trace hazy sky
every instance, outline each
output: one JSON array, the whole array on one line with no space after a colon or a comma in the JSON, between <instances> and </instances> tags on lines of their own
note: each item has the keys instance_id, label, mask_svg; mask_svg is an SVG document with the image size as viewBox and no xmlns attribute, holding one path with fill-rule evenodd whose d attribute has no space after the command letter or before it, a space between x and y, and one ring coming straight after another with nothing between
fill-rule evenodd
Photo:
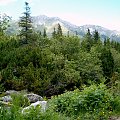
<instances>
[{"instance_id":1,"label":"hazy sky","mask_svg":"<svg viewBox=\"0 0 120 120\"><path fill-rule=\"evenodd\" d=\"M50 17L59 17L76 25L81 25L90 24L99 25L113 30L115 29L120 31L120 0L26 0L27 1L31 4L28 5L31 7L31 15L37 16L35 15L46 15ZM12 19L18 19L21 15L22 17L22 12L24 12L24 4L25 0L4 0L0 0L0 12L2 13L6 13L11 16L14 18Z\"/></svg>"}]
</instances>

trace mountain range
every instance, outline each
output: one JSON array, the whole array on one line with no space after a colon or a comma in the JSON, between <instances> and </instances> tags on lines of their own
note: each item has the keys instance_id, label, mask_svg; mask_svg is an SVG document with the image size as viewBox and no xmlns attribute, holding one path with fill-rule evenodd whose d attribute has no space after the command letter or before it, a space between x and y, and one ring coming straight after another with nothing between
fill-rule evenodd
<instances>
[{"instance_id":1,"label":"mountain range","mask_svg":"<svg viewBox=\"0 0 120 120\"><path fill-rule=\"evenodd\" d=\"M54 28L58 28L57 27L58 22L61 26L64 34L67 34L68 30L71 35L75 35L76 33L81 37L83 37L89 28L92 34L96 29L99 33L101 38L104 40L104 39L109 37L111 40L120 41L120 32L115 30L110 30L106 28L96 25L87 25L79 26L72 24L69 22L63 20L57 17L48 17L44 15L38 15L40 16L36 16L32 17L33 21L33 25L35 29L35 30L43 32L43 31L45 28L48 35L49 36L51 36L52 31L53 33ZM19 29L18 26L17 21L11 21L10 26L7 30L6 32L9 34L17 34Z\"/></svg>"}]
</instances>

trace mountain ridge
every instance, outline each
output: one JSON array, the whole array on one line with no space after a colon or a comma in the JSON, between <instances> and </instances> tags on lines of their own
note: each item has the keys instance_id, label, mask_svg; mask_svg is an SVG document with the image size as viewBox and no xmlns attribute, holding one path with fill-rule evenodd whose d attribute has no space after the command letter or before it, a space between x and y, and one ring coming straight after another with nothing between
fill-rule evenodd
<instances>
[{"instance_id":1,"label":"mountain ridge","mask_svg":"<svg viewBox=\"0 0 120 120\"><path fill-rule=\"evenodd\" d=\"M92 34L96 29L100 34L100 36L103 40L104 39L109 37L112 40L120 41L120 32L116 30L111 30L107 28L99 26L100 25L86 25L78 26L66 21L61 19L58 17L49 17L45 15L38 15L40 16L35 16L34 15L33 20L35 24L35 26L39 24L36 24L41 22L42 26L43 24L44 26L45 27L48 34L52 33L53 29L57 26L55 25L58 24L59 22L62 27L64 35L65 33L66 35L68 30L71 34L75 35L77 31L77 34L81 37L83 37L87 31L88 27L90 30Z\"/></svg>"},{"instance_id":2,"label":"mountain ridge","mask_svg":"<svg viewBox=\"0 0 120 120\"><path fill-rule=\"evenodd\" d=\"M107 28L97 25L92 25L88 24L80 26L75 25L71 23L61 19L62 18L56 17L49 17L45 15L41 15L37 16L34 16L32 17L33 23L34 28L35 26L35 30L43 32L44 28L45 28L48 35L50 36L54 29L54 28L58 28L57 27L58 22L61 26L64 34L67 34L68 30L70 34L73 35L77 33L80 37L82 37L86 34L88 27L90 30L92 34L93 32L93 31L97 30L99 33L101 38L104 40L104 39L109 37L111 40L120 41L120 32L116 30L111 30ZM12 22L12 27L8 29L8 33L11 30L16 31L16 25L15 23L15 27L13 23Z\"/></svg>"}]
</instances>

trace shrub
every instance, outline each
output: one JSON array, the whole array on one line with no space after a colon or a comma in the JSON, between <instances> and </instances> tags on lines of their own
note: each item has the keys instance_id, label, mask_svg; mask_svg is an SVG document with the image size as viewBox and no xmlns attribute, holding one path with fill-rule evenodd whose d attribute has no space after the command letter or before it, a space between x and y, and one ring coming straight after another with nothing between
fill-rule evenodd
<instances>
[{"instance_id":1,"label":"shrub","mask_svg":"<svg viewBox=\"0 0 120 120\"><path fill-rule=\"evenodd\" d=\"M25 100L27 99L21 94L12 94L12 100L13 98L12 105L10 106L5 106L0 105L0 120L72 120L71 118L64 116L66 115L60 114L58 113L49 109L45 112L43 112L41 111L39 106L38 105L35 109L34 107L30 109L29 110L29 111L24 114L23 115L22 110L23 108L21 107L25 107L28 103L29 102Z\"/></svg>"},{"instance_id":2,"label":"shrub","mask_svg":"<svg viewBox=\"0 0 120 120\"><path fill-rule=\"evenodd\" d=\"M60 113L64 113L68 116L75 116L76 119L79 116L82 120L82 118L85 119L89 118L94 119L98 119L98 118L103 120L104 119L108 119L108 118L111 113L113 109L113 105L114 101L113 95L107 90L105 85L101 84L99 86L93 85L92 85L89 87L84 87L84 90L82 91L76 90L72 92L67 92L61 95L53 97L50 101L50 103L49 107L55 111Z\"/></svg>"},{"instance_id":3,"label":"shrub","mask_svg":"<svg viewBox=\"0 0 120 120\"><path fill-rule=\"evenodd\" d=\"M116 114L120 115L120 96L116 96L112 105L113 110L114 114Z\"/></svg>"},{"instance_id":4,"label":"shrub","mask_svg":"<svg viewBox=\"0 0 120 120\"><path fill-rule=\"evenodd\" d=\"M39 107L35 109L34 108L29 111L29 113L24 115L23 117L24 119L22 120L73 120L71 118L67 117L64 115L51 110L47 110L46 112L40 112L40 108Z\"/></svg>"},{"instance_id":5,"label":"shrub","mask_svg":"<svg viewBox=\"0 0 120 120\"><path fill-rule=\"evenodd\" d=\"M23 115L20 109L19 110L15 108L17 107L13 106L12 107L8 109L9 108L1 107L0 108L0 120L73 120L70 118L65 116L65 115L54 112L55 111L48 110L45 112L41 112L39 107L38 107L34 109L35 108L30 109L28 113L24 114Z\"/></svg>"}]
</instances>

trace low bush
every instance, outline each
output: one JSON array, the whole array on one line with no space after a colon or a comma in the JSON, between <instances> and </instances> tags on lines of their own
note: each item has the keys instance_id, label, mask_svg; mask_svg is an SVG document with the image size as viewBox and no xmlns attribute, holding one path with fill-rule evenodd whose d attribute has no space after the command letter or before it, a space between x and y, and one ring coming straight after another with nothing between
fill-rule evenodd
<instances>
[{"instance_id":1,"label":"low bush","mask_svg":"<svg viewBox=\"0 0 120 120\"><path fill-rule=\"evenodd\" d=\"M21 109L19 109L19 110L12 106L11 108L7 108L7 109L4 107L0 107L0 120L72 120L71 118L64 116L66 115L61 114L48 110L46 112L42 112L41 113L40 108L30 109L28 113L22 114Z\"/></svg>"},{"instance_id":2,"label":"low bush","mask_svg":"<svg viewBox=\"0 0 120 120\"><path fill-rule=\"evenodd\" d=\"M109 91L104 84L100 84L99 86L95 85L91 85L90 87L85 87L83 91L79 91L78 89L72 92L67 92L61 95L53 97L50 101L50 103L49 107L53 109L53 110L57 112L66 114L68 116L73 116L76 118L74 119L79 118L84 120L84 119L88 120L87 119L97 120L95 119L102 120L106 119L107 120L112 113L116 108L117 103L118 105L118 100L115 100L113 96ZM119 104L120 106L120 103Z\"/></svg>"},{"instance_id":3,"label":"low bush","mask_svg":"<svg viewBox=\"0 0 120 120\"><path fill-rule=\"evenodd\" d=\"M113 110L113 114L119 115L120 117L120 96L116 96L114 99L113 106L112 104Z\"/></svg>"},{"instance_id":4,"label":"low bush","mask_svg":"<svg viewBox=\"0 0 120 120\"><path fill-rule=\"evenodd\" d=\"M60 114L58 113L49 109L44 112L41 111L41 107L39 106L38 105L35 109L34 107L28 110L28 112L23 113L22 110L25 106L29 105L29 101L25 98L23 94L12 94L12 102L10 106L8 106L10 105L6 106L2 104L0 106L0 120L72 120L71 118L64 116L66 115Z\"/></svg>"}]
</instances>

